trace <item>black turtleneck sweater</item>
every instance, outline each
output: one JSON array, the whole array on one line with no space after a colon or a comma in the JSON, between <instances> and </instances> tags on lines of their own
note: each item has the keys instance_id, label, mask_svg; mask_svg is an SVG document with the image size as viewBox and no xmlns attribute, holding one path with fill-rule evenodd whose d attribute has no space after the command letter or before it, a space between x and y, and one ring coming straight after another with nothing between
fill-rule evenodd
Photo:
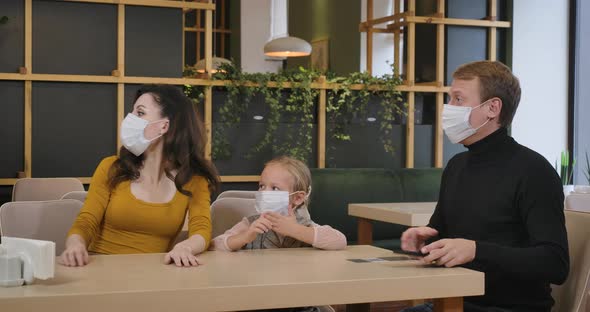
<instances>
[{"instance_id":1,"label":"black turtleneck sweater","mask_svg":"<svg viewBox=\"0 0 590 312\"><path fill-rule=\"evenodd\" d=\"M439 230L439 238L462 238L476 241L476 253L474 261L463 266L485 273L485 296L467 297L464 301L486 307L498 307L513 311L550 311L553 301L549 284L560 284L564 282L569 270L569 260L563 208L564 199L563 190L557 173L543 156L517 143L508 133L505 128L501 128L485 138L467 147L468 151L456 155L449 162L443 173L438 204L428 226Z\"/></svg>"}]
</instances>

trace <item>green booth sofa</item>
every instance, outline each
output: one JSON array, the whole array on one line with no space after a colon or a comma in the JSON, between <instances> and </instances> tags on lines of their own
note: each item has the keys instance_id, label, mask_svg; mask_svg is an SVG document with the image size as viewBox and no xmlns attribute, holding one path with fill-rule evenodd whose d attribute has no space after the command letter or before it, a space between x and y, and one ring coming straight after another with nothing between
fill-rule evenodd
<instances>
[{"instance_id":1,"label":"green booth sofa","mask_svg":"<svg viewBox=\"0 0 590 312\"><path fill-rule=\"evenodd\" d=\"M330 168L326 169L311 169L313 188L309 208L313 221L321 225L329 225L345 234L349 245L357 243L357 222L355 217L348 215L348 203L415 202L430 202L438 200L438 196L442 170L437 168L415 169L337 169ZM399 248L401 234L407 227L383 222L373 221L373 245L387 249Z\"/></svg>"}]
</instances>

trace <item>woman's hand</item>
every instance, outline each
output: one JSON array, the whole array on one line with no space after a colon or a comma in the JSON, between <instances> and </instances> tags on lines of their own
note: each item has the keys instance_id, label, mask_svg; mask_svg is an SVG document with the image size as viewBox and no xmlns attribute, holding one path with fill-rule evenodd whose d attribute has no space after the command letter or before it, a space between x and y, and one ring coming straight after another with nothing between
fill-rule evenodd
<instances>
[{"instance_id":1,"label":"woman's hand","mask_svg":"<svg viewBox=\"0 0 590 312\"><path fill-rule=\"evenodd\" d=\"M78 266L84 266L89 263L89 258L85 243L83 239L80 235L74 234L67 238L66 243L66 247L62 254L57 260L58 263L65 266L75 267Z\"/></svg>"},{"instance_id":2,"label":"woman's hand","mask_svg":"<svg viewBox=\"0 0 590 312\"><path fill-rule=\"evenodd\" d=\"M165 264L170 264L174 263L176 266L181 267L183 266L188 267L201 265L202 263L192 252L192 248L181 243L179 243L169 252L165 256L164 260Z\"/></svg>"}]
</instances>

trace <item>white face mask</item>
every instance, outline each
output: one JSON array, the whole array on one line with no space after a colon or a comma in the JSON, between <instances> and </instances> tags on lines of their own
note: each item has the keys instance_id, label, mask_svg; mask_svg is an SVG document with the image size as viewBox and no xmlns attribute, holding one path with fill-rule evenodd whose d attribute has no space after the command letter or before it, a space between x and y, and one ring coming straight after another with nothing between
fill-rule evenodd
<instances>
[{"instance_id":1,"label":"white face mask","mask_svg":"<svg viewBox=\"0 0 590 312\"><path fill-rule=\"evenodd\" d=\"M120 133L121 142L124 147L136 156L140 156L148 148L152 141L162 136L161 134L152 139L146 139L144 133L145 129L149 124L159 122L165 120L160 120L152 122L149 122L131 113L130 112L122 122Z\"/></svg>"},{"instance_id":2,"label":"white face mask","mask_svg":"<svg viewBox=\"0 0 590 312\"><path fill-rule=\"evenodd\" d=\"M258 213L271 212L275 212L285 216L289 215L289 196L295 194L299 192L288 193L287 191L257 191L255 195L255 208Z\"/></svg>"},{"instance_id":3,"label":"white face mask","mask_svg":"<svg viewBox=\"0 0 590 312\"><path fill-rule=\"evenodd\" d=\"M458 143L476 133L477 130L485 125L490 119L488 118L483 124L476 128L472 127L469 121L472 110L481 107L489 101L486 101L476 107L456 106L457 105L444 104L442 115L442 126L445 133L452 143Z\"/></svg>"}]
</instances>

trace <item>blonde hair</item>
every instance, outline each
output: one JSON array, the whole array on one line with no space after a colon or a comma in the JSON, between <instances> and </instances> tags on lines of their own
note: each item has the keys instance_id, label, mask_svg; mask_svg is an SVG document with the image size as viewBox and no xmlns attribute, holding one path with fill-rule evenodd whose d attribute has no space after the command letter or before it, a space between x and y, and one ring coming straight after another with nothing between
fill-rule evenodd
<instances>
[{"instance_id":1,"label":"blonde hair","mask_svg":"<svg viewBox=\"0 0 590 312\"><path fill-rule=\"evenodd\" d=\"M495 61L476 61L459 66L453 74L453 79L467 80L471 80L475 78L479 78L480 92L480 101L486 101L494 97L500 98L502 102L502 106L498 122L501 126L508 127L511 123L518 107L521 95L521 90L518 78L514 76L509 68L501 62Z\"/></svg>"},{"instance_id":2,"label":"blonde hair","mask_svg":"<svg viewBox=\"0 0 590 312\"><path fill-rule=\"evenodd\" d=\"M312 181L311 178L311 174L309 168L301 161L288 156L280 156L269 161L265 164L265 168L270 165L279 165L283 168L288 171L291 176L293 177L292 192L302 191L306 193L305 199L302 205L308 206L309 204L310 196L312 188L311 185Z\"/></svg>"}]
</instances>

